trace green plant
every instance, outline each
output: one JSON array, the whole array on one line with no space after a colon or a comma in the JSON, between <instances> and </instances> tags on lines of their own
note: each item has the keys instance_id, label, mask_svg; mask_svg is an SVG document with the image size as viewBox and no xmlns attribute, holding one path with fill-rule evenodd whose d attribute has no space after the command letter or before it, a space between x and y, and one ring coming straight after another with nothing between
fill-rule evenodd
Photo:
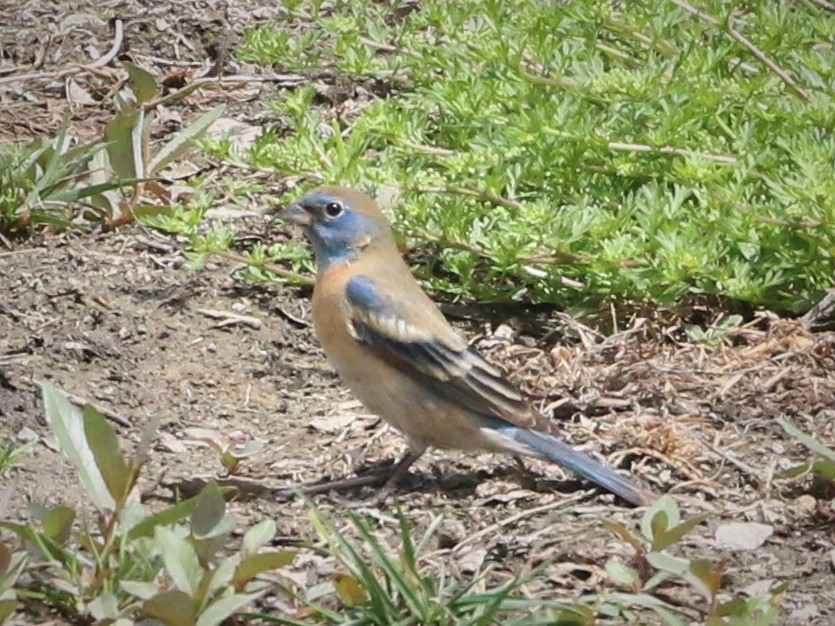
<instances>
[{"instance_id":1,"label":"green plant","mask_svg":"<svg viewBox=\"0 0 835 626\"><path fill-rule=\"evenodd\" d=\"M128 626L141 618L153 618L166 625L191 624L214 626L246 607L273 585L256 580L260 574L289 564L295 552L262 550L277 531L273 521L260 522L246 533L240 550L227 555L225 548L236 521L226 512L223 492L212 482L199 495L150 515L133 494L155 430L149 425L132 457L124 456L112 427L95 408L87 404L82 411L50 383L41 381L47 420L65 455L71 460L94 510L88 522L78 523L81 511L67 505L30 507L30 524L1 520L0 528L16 535L24 551L15 551L0 541L0 617L11 615L19 599L44 603L73 618L93 619Z\"/></svg>"},{"instance_id":2,"label":"green plant","mask_svg":"<svg viewBox=\"0 0 835 626\"><path fill-rule=\"evenodd\" d=\"M15 589L19 578L27 565L27 556L24 550L14 550L0 535L0 625L19 607L18 595ZM10 494L8 488L0 493L0 519L5 515L5 510Z\"/></svg>"},{"instance_id":3,"label":"green plant","mask_svg":"<svg viewBox=\"0 0 835 626\"><path fill-rule=\"evenodd\" d=\"M714 347L720 344L736 329L743 323L743 317L739 315L734 314L732 315L721 315L716 321L705 328L695 325L685 325L684 329L687 336L690 340L710 347Z\"/></svg>"},{"instance_id":4,"label":"green plant","mask_svg":"<svg viewBox=\"0 0 835 626\"><path fill-rule=\"evenodd\" d=\"M341 530L310 504L309 515L317 534L326 542L325 553L335 558L341 570L333 576L333 590L340 600L339 610L328 609L321 597L309 597L307 602L324 623L387 626L417 624L428 626L503 624L507 626L527 624L531 626L555 623L545 610L550 609L575 618L583 612L560 602L525 599L514 592L525 580L516 578L496 588L480 591L486 572L474 575L470 581L463 584L450 575L442 565L437 569L422 560L422 555L432 543L443 518L437 516L418 539L413 538L413 526L400 513L396 548L388 546L375 534L367 520L349 512L347 516L360 541L349 540L347 531ZM276 619L280 624L302 624L291 620Z\"/></svg>"},{"instance_id":5,"label":"green plant","mask_svg":"<svg viewBox=\"0 0 835 626\"><path fill-rule=\"evenodd\" d=\"M631 545L635 551L634 565L629 565L614 557L607 562L606 569L613 582L627 590L623 593L610 594L605 599L611 608L610 613L620 612L622 606L650 609L671 626L679 626L685 623L678 616L680 609L662 600L657 593L661 585L669 580L681 582L703 597L707 604L704 626L765 626L776 623L779 611L778 603L786 586L780 587L763 596L745 599L737 598L721 602L717 598L722 588L724 564L706 559L688 559L670 554L666 551L708 518L703 514L683 521L674 498L664 495L647 509L640 523L641 538L621 524L607 520L603 521L604 526Z\"/></svg>"},{"instance_id":6,"label":"green plant","mask_svg":"<svg viewBox=\"0 0 835 626\"><path fill-rule=\"evenodd\" d=\"M20 445L15 445L12 441L0 442L0 477L11 467L21 462L31 451L37 444L37 439Z\"/></svg>"},{"instance_id":7,"label":"green plant","mask_svg":"<svg viewBox=\"0 0 835 626\"><path fill-rule=\"evenodd\" d=\"M435 289L468 298L551 302L571 306L607 306L610 299L655 301L668 305L689 298L719 296L793 312L807 308L833 283L835 248L834 176L835 142L829 132L835 118L835 23L813 4L749 3L741 7L716 0L701 2L699 18L679 2L645 3L627 9L616 3L527 0L452 3L431 0L415 5L364 0L322 6L319 2L296 3L271 24L248 30L237 54L245 60L297 71L338 73L348 95L354 83L386 95L356 95L335 114L313 87L299 87L271 105L280 118L248 151L251 164L286 174L370 188L398 187L402 200L392 208L400 231L433 253L423 272Z\"/></svg>"},{"instance_id":8,"label":"green plant","mask_svg":"<svg viewBox=\"0 0 835 626\"><path fill-rule=\"evenodd\" d=\"M131 196L125 200L106 193L100 201L111 215L118 215L117 223L133 222L134 216L154 214L167 211L170 197L166 189L157 182L156 178L165 167L184 154L192 142L200 138L223 112L224 106L216 107L202 115L171 138L152 154L149 138L155 105L153 100L158 90L158 86L152 74L133 64L125 62L124 66L130 77L132 88L120 91L115 99L117 114L105 127L106 159L101 159L98 175L120 179L133 178L142 181L133 187ZM143 202L143 197L148 192L160 200L162 204L148 204Z\"/></svg>"},{"instance_id":9,"label":"green plant","mask_svg":"<svg viewBox=\"0 0 835 626\"><path fill-rule=\"evenodd\" d=\"M72 226L73 214L70 207L84 200L94 203L96 198L127 185L136 184L137 180L132 178L121 181L80 182L89 179L92 164L105 148L101 142L88 143L70 148L67 135L68 123L66 118L54 138L39 137L28 147L9 151L0 158L0 232L15 233L25 230L34 225L48 225L59 228L68 228Z\"/></svg>"},{"instance_id":10,"label":"green plant","mask_svg":"<svg viewBox=\"0 0 835 626\"><path fill-rule=\"evenodd\" d=\"M815 453L815 457L808 462L781 472L777 477L784 478L795 478L811 471L829 481L835 481L835 451L824 445L814 437L803 431L786 418L778 418L778 423L786 433L795 438L811 451Z\"/></svg>"},{"instance_id":11,"label":"green plant","mask_svg":"<svg viewBox=\"0 0 835 626\"><path fill-rule=\"evenodd\" d=\"M167 210L171 200L169 192L157 180L163 169L186 151L222 113L223 107L212 109L175 134L156 151L152 151L149 137L155 106L153 99L158 87L152 75L135 65L125 62L124 66L130 76L130 84L119 91L113 100L117 113L105 126L99 139L89 143L71 147L67 117L54 138L39 137L28 147L7 148L0 157L0 233L18 233L37 225L48 225L58 228L70 228L80 218L105 222L111 226L132 222L136 216L156 214ZM149 195L156 199L155 204L147 201Z\"/></svg>"},{"instance_id":12,"label":"green plant","mask_svg":"<svg viewBox=\"0 0 835 626\"><path fill-rule=\"evenodd\" d=\"M190 427L185 429L184 433L187 438L185 442L207 446L215 452L223 468L230 474L236 473L242 460L256 455L262 452L266 444L263 440L252 440L243 446L238 446L224 437L222 433L216 430L212 429Z\"/></svg>"}]
</instances>

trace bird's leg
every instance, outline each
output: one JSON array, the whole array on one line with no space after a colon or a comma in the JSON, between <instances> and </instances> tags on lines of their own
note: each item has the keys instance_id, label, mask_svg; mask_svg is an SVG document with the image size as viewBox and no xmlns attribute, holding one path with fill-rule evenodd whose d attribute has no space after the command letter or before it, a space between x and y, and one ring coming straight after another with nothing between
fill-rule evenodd
<instances>
[{"instance_id":1,"label":"bird's leg","mask_svg":"<svg viewBox=\"0 0 835 626\"><path fill-rule=\"evenodd\" d=\"M350 508L357 508L382 505L409 469L425 452L425 447L421 446L420 448L409 448L399 462L394 466L388 479L378 491L371 497L363 500L343 501L342 504Z\"/></svg>"},{"instance_id":2,"label":"bird's leg","mask_svg":"<svg viewBox=\"0 0 835 626\"><path fill-rule=\"evenodd\" d=\"M351 489L364 486L377 484L381 482L384 477L384 467L361 475L326 481L301 484L294 487L290 487L275 491L273 495L282 496L291 496L297 493L314 494Z\"/></svg>"},{"instance_id":3,"label":"bird's leg","mask_svg":"<svg viewBox=\"0 0 835 626\"><path fill-rule=\"evenodd\" d=\"M519 454L514 454L513 459L518 471L526 475L530 475L532 473L529 469L525 464L523 459Z\"/></svg>"},{"instance_id":4,"label":"bird's leg","mask_svg":"<svg viewBox=\"0 0 835 626\"><path fill-rule=\"evenodd\" d=\"M388 477L377 496L373 499L382 502L390 493L402 477L424 452L425 448L414 449L410 448L401 459L392 468L379 468L361 475L317 483L309 483L274 491L275 496L290 496L297 493L312 494L346 490L364 486L379 484L387 473Z\"/></svg>"}]
</instances>

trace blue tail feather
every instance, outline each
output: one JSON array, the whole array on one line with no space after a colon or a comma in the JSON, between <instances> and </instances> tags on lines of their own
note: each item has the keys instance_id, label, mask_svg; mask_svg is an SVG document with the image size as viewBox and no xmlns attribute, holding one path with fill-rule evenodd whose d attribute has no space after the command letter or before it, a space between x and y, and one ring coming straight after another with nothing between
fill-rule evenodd
<instances>
[{"instance_id":1,"label":"blue tail feather","mask_svg":"<svg viewBox=\"0 0 835 626\"><path fill-rule=\"evenodd\" d=\"M567 468L637 506L648 505L654 498L653 494L641 487L633 480L616 472L584 453L573 448L554 436L536 431L515 427L511 435L513 439L531 450L531 455L544 458Z\"/></svg>"}]
</instances>

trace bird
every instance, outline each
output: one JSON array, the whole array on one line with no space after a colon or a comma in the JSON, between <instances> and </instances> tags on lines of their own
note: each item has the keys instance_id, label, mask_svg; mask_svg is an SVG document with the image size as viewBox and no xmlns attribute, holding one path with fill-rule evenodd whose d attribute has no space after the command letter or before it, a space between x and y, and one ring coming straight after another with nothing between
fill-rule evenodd
<instances>
[{"instance_id":1,"label":"bird","mask_svg":"<svg viewBox=\"0 0 835 626\"><path fill-rule=\"evenodd\" d=\"M557 424L540 414L498 367L490 363L454 329L414 277L397 246L392 227L375 202L361 190L327 185L315 188L277 212L279 219L302 227L311 244L317 267L311 309L314 331L326 355L344 383L370 412L375 413L407 439L408 451L394 466L380 496L384 498L429 447L497 452L548 460L572 471L636 506L648 505L655 497L634 480L617 472L562 440Z\"/></svg>"}]
</instances>

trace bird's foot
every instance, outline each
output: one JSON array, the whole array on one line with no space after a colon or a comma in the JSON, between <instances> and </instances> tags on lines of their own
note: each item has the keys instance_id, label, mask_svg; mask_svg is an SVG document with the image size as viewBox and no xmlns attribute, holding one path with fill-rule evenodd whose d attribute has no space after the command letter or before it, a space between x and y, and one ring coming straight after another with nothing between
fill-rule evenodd
<instances>
[{"instance_id":1,"label":"bird's foot","mask_svg":"<svg viewBox=\"0 0 835 626\"><path fill-rule=\"evenodd\" d=\"M336 496L330 496L341 506L348 509L378 508L383 506L394 491L395 485L387 481L384 485L377 490L374 494L366 498L358 499L343 498Z\"/></svg>"},{"instance_id":2,"label":"bird's foot","mask_svg":"<svg viewBox=\"0 0 835 626\"><path fill-rule=\"evenodd\" d=\"M365 486L370 486L384 484L390 472L390 467L384 467L373 469L359 475L337 479L305 483L274 491L275 496L292 496L299 493L312 495L334 491L343 491Z\"/></svg>"},{"instance_id":3,"label":"bird's foot","mask_svg":"<svg viewBox=\"0 0 835 626\"><path fill-rule=\"evenodd\" d=\"M419 450L409 450L396 464L373 469L361 475L324 482L303 484L293 488L286 488L273 493L277 496L290 496L298 493L313 494L347 490L365 486L373 486L383 483L376 494L370 498L359 500L337 499L341 505L350 508L381 506L392 492L413 463L423 454L423 449Z\"/></svg>"}]
</instances>

